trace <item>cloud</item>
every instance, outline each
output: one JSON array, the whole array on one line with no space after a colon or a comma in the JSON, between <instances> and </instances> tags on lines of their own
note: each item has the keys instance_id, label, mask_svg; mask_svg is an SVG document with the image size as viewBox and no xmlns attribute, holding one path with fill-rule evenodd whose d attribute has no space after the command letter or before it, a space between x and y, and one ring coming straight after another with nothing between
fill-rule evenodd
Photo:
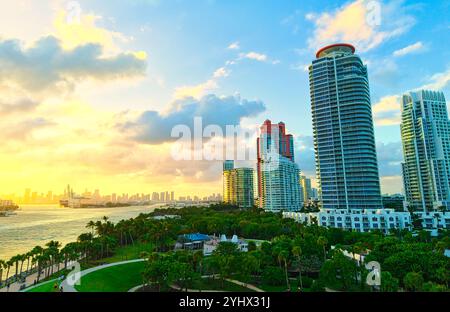
<instances>
[{"instance_id":1,"label":"cloud","mask_svg":"<svg viewBox=\"0 0 450 312\"><path fill-rule=\"evenodd\" d=\"M444 72L435 74L429 78L429 83L426 84L419 88L419 89L438 90L442 90L448 87L448 86L450 82L450 68L449 68Z\"/></svg>"},{"instance_id":2,"label":"cloud","mask_svg":"<svg viewBox=\"0 0 450 312\"><path fill-rule=\"evenodd\" d=\"M222 67L218 69L214 72L213 77L216 78L220 78L229 76L230 72L229 70L224 67Z\"/></svg>"},{"instance_id":3,"label":"cloud","mask_svg":"<svg viewBox=\"0 0 450 312\"><path fill-rule=\"evenodd\" d=\"M52 36L39 39L33 46L25 48L16 40L0 41L0 84L13 85L25 90L38 93L48 91L66 91L72 89L76 83L86 79L105 80L132 78L144 75L147 64L145 60L131 53L121 53L111 57L103 57L102 48L99 44L86 44L70 50L64 50L59 40Z\"/></svg>"},{"instance_id":4,"label":"cloud","mask_svg":"<svg viewBox=\"0 0 450 312\"><path fill-rule=\"evenodd\" d=\"M175 141L171 136L172 129L178 125L185 125L193 130L194 117L201 117L204 126L211 125L217 125L223 129L228 125L240 125L241 120L246 117L252 117L266 110L266 108L263 102L259 101L250 101L233 96L225 97L218 97L212 94L203 97L199 100L192 98L187 98L173 102L170 109L167 113L163 114L156 111L147 111L141 114L136 120L124 122L117 125L118 128L123 130L130 138L138 142L155 145Z\"/></svg>"},{"instance_id":5,"label":"cloud","mask_svg":"<svg viewBox=\"0 0 450 312\"><path fill-rule=\"evenodd\" d=\"M401 49L394 51L393 54L395 57L399 57L414 53L418 53L425 50L425 48L424 44L420 41L413 44L407 46Z\"/></svg>"},{"instance_id":6,"label":"cloud","mask_svg":"<svg viewBox=\"0 0 450 312\"><path fill-rule=\"evenodd\" d=\"M227 48L227 49L234 50L238 50L240 49L240 45L239 42L233 42L235 43L231 43Z\"/></svg>"},{"instance_id":7,"label":"cloud","mask_svg":"<svg viewBox=\"0 0 450 312\"><path fill-rule=\"evenodd\" d=\"M38 118L29 118L25 120L11 124L3 125L0 128L1 136L5 139L2 141L21 141L21 142L33 139L33 135L35 131L51 126L55 125L55 123L45 118L40 117Z\"/></svg>"},{"instance_id":8,"label":"cloud","mask_svg":"<svg viewBox=\"0 0 450 312\"><path fill-rule=\"evenodd\" d=\"M202 97L206 94L218 88L218 84L216 80L218 78L214 77L210 79L203 83L197 84L199 85L189 86L184 86L178 87L175 89L174 98L178 100L186 98L193 98L198 99Z\"/></svg>"},{"instance_id":9,"label":"cloud","mask_svg":"<svg viewBox=\"0 0 450 312\"><path fill-rule=\"evenodd\" d=\"M267 55L255 52L248 52L247 54L243 53L239 56L241 56L241 58L245 58L258 61L260 62L264 62L268 60L268 56Z\"/></svg>"},{"instance_id":10,"label":"cloud","mask_svg":"<svg viewBox=\"0 0 450 312\"><path fill-rule=\"evenodd\" d=\"M227 62L225 66L217 69L207 81L191 86L182 86L175 89L174 95L174 99L194 98L199 99L218 88L219 88L219 80L227 77L230 75L231 71L227 66L235 65L234 64Z\"/></svg>"},{"instance_id":11,"label":"cloud","mask_svg":"<svg viewBox=\"0 0 450 312\"><path fill-rule=\"evenodd\" d=\"M381 98L377 103L373 105L373 109L374 121L377 126L386 126L399 125L401 122L401 108L402 94L398 94L396 95L388 95ZM413 91L424 90L431 90L438 91L447 89L450 82L450 68L444 72L435 74L428 78L428 82L420 87L413 89Z\"/></svg>"},{"instance_id":12,"label":"cloud","mask_svg":"<svg viewBox=\"0 0 450 312\"><path fill-rule=\"evenodd\" d=\"M113 31L97 26L97 22L103 19L101 16L90 14L81 14L80 11L77 19L72 21L69 12L71 8L66 8L69 10L61 10L57 11L53 24L55 31L54 36L60 39L63 48L70 50L80 45L87 44L87 43L100 44L107 53L118 53L120 50L117 43L127 43L132 40L121 33Z\"/></svg>"},{"instance_id":13,"label":"cloud","mask_svg":"<svg viewBox=\"0 0 450 312\"><path fill-rule=\"evenodd\" d=\"M7 102L3 100L0 100L0 116L3 117L7 115L13 114L16 113L22 113L30 111L37 107L38 103L38 102L28 98L23 98L10 103L9 101Z\"/></svg>"},{"instance_id":14,"label":"cloud","mask_svg":"<svg viewBox=\"0 0 450 312\"><path fill-rule=\"evenodd\" d=\"M380 126L384 126L399 125L401 121L401 95L389 95L380 99L380 101L373 105L373 112L375 125Z\"/></svg>"},{"instance_id":15,"label":"cloud","mask_svg":"<svg viewBox=\"0 0 450 312\"><path fill-rule=\"evenodd\" d=\"M402 1L392 1L386 4L372 1L357 0L346 4L334 11L330 12L323 12L319 14L312 13L306 14L306 19L314 23L315 26L314 35L308 39L308 44L311 49L316 49L329 44L344 41L355 45L359 51L364 52L368 51L376 47L390 39L397 37L407 32L415 23L415 19L411 16L405 13L406 9L402 5Z\"/></svg>"}]
</instances>

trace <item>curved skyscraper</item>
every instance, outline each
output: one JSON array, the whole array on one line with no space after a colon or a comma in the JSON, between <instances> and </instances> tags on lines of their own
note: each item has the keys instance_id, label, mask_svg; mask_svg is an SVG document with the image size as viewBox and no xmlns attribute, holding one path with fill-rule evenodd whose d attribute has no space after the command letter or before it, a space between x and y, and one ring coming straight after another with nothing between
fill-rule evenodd
<instances>
[{"instance_id":1,"label":"curved skyscraper","mask_svg":"<svg viewBox=\"0 0 450 312\"><path fill-rule=\"evenodd\" d=\"M309 69L314 139L317 175L321 205L323 209L344 209L348 210L363 209L378 209L382 208L378 167L371 106L370 93L367 69L360 58L355 53L355 48L347 44L336 44L321 49Z\"/></svg>"}]
</instances>

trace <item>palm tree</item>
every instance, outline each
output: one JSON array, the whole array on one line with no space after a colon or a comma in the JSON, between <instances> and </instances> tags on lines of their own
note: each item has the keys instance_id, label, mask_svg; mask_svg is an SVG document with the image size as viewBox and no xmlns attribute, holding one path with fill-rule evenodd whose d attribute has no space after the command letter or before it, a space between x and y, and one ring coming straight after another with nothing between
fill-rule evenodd
<instances>
[{"instance_id":1,"label":"palm tree","mask_svg":"<svg viewBox=\"0 0 450 312\"><path fill-rule=\"evenodd\" d=\"M4 260L0 260L0 288L2 284L3 271L7 266L6 262Z\"/></svg>"},{"instance_id":2,"label":"palm tree","mask_svg":"<svg viewBox=\"0 0 450 312\"><path fill-rule=\"evenodd\" d=\"M328 243L328 241L325 236L320 236L317 241L318 244L323 247L324 262L326 262L326 247Z\"/></svg>"},{"instance_id":3,"label":"palm tree","mask_svg":"<svg viewBox=\"0 0 450 312\"><path fill-rule=\"evenodd\" d=\"M8 280L10 269L14 264L14 263L11 258L10 260L6 262L6 266L7 272L5 281L8 282Z\"/></svg>"},{"instance_id":4,"label":"palm tree","mask_svg":"<svg viewBox=\"0 0 450 312\"><path fill-rule=\"evenodd\" d=\"M289 252L286 250L281 250L279 254L278 255L278 259L280 263L283 262L284 262L284 266L286 281L287 286L289 293L291 290L291 288L288 275L288 268L287 261L289 256Z\"/></svg>"},{"instance_id":5,"label":"palm tree","mask_svg":"<svg viewBox=\"0 0 450 312\"><path fill-rule=\"evenodd\" d=\"M95 228L96 226L95 222L91 220L91 222L90 220L86 226L86 228L90 228L93 235L94 235Z\"/></svg>"},{"instance_id":6,"label":"palm tree","mask_svg":"<svg viewBox=\"0 0 450 312\"><path fill-rule=\"evenodd\" d=\"M300 287L301 292L303 290L302 275L301 258L302 254L302 250L300 246L295 246L292 248L292 252L295 257L296 255L297 261L298 269L299 273Z\"/></svg>"}]
</instances>

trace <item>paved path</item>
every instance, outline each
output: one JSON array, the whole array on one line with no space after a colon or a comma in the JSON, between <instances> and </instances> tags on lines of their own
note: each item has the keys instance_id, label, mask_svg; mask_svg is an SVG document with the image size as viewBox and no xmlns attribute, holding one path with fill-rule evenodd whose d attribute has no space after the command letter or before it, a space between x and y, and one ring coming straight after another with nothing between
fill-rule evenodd
<instances>
[{"instance_id":1,"label":"paved path","mask_svg":"<svg viewBox=\"0 0 450 312\"><path fill-rule=\"evenodd\" d=\"M244 283L239 281L230 279L226 279L226 281L233 283L238 285L252 290L256 292L265 292L265 291L251 284Z\"/></svg>"},{"instance_id":2,"label":"paved path","mask_svg":"<svg viewBox=\"0 0 450 312\"><path fill-rule=\"evenodd\" d=\"M25 283L15 282L11 284L9 290L5 287L1 288L0 292L21 292L20 287L24 284L27 286L33 286L35 280L37 280L38 276L38 272L36 272L29 275L25 278ZM53 269L53 273L57 273L58 271L58 266L54 265ZM64 263L60 263L60 270L64 270ZM41 274L40 278L43 279L45 278L45 275ZM68 267L74 263L68 263ZM43 271L47 269L49 268L44 268Z\"/></svg>"},{"instance_id":3,"label":"paved path","mask_svg":"<svg viewBox=\"0 0 450 312\"><path fill-rule=\"evenodd\" d=\"M87 275L93 272L107 268L131 263L142 262L146 261L146 259L135 259L137 260L132 260L120 262L113 263L100 266L99 266L85 270L80 273L79 276L73 276L75 277L74 281L69 281L70 276L62 282L61 286L63 287L64 292L79 292L75 289L74 284L75 286L77 282L79 282L82 277Z\"/></svg>"}]
</instances>

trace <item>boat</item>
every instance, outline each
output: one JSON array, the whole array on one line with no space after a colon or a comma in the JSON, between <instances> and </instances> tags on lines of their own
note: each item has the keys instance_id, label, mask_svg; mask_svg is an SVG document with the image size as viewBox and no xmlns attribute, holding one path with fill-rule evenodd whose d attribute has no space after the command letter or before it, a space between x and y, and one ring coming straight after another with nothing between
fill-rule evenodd
<instances>
[{"instance_id":1,"label":"boat","mask_svg":"<svg viewBox=\"0 0 450 312\"><path fill-rule=\"evenodd\" d=\"M11 201L4 201L0 200L0 217L7 217L15 215L17 215L17 213L15 211L19 210L19 206L15 204Z\"/></svg>"}]
</instances>

